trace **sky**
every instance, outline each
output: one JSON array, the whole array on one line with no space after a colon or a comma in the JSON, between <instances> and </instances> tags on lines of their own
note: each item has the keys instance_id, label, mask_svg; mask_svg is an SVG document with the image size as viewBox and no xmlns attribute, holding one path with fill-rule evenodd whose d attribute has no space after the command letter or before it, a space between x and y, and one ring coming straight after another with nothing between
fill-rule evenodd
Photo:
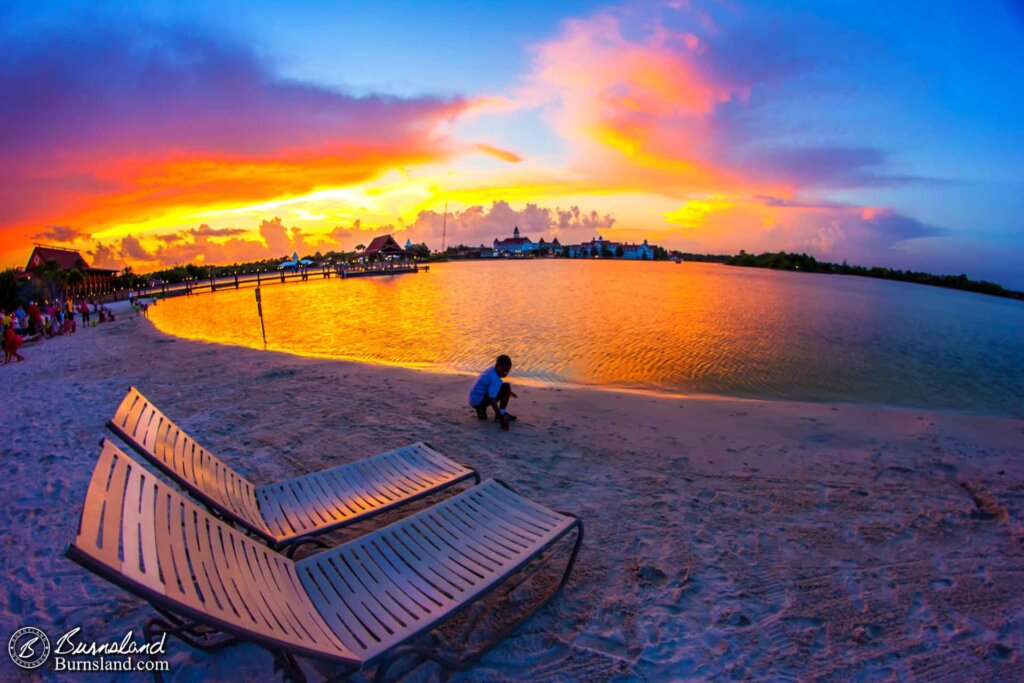
<instances>
[{"instance_id":1,"label":"sky","mask_svg":"<svg viewBox=\"0 0 1024 683\"><path fill-rule=\"evenodd\" d=\"M359 3L174 0L137 6L89 2L0 2L0 267L23 267L35 241L79 249L92 265L149 271L178 263L218 264L355 247L384 232L440 249L445 221L448 244L488 244L518 227L529 237L573 243L596 236L703 253L797 251L834 261L958 274L1024 288L1024 1L918 2L675 0L669 2Z\"/></svg>"}]
</instances>

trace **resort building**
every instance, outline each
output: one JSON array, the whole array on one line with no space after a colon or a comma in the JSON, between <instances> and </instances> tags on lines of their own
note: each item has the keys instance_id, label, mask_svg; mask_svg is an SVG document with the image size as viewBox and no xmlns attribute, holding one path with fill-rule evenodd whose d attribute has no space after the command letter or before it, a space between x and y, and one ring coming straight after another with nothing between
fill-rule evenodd
<instances>
[{"instance_id":1,"label":"resort building","mask_svg":"<svg viewBox=\"0 0 1024 683\"><path fill-rule=\"evenodd\" d=\"M301 267L314 265L314 261L307 259L299 259L297 252L293 252L291 259L284 261L277 266L277 270L285 270L287 269L292 270Z\"/></svg>"},{"instance_id":2,"label":"resort building","mask_svg":"<svg viewBox=\"0 0 1024 683\"><path fill-rule=\"evenodd\" d=\"M610 241L598 236L590 241L575 245L571 245L567 247L569 257L576 258L601 257L606 258L617 258L633 260L654 260L654 250L645 239L642 244L617 242Z\"/></svg>"},{"instance_id":3,"label":"resort building","mask_svg":"<svg viewBox=\"0 0 1024 683\"><path fill-rule=\"evenodd\" d=\"M77 250L51 246L36 244L30 256L22 277L42 281L43 277L42 273L50 262L56 264L56 270L62 273L74 270L78 271L84 276L82 280L72 285L76 292L93 294L107 292L111 290L118 271L113 269L94 268L89 265Z\"/></svg>"},{"instance_id":4,"label":"resort building","mask_svg":"<svg viewBox=\"0 0 1024 683\"><path fill-rule=\"evenodd\" d=\"M356 258L367 260L387 260L404 257L406 252L397 242L392 235L388 234L374 238L365 250L356 254Z\"/></svg>"},{"instance_id":5,"label":"resort building","mask_svg":"<svg viewBox=\"0 0 1024 683\"><path fill-rule=\"evenodd\" d=\"M493 250L489 256L498 257L521 257L564 256L572 258L615 258L633 260L654 260L655 247L646 240L641 243L614 242L598 236L587 242L573 245L562 245L557 237L548 244L543 238L536 242L522 235L516 225L512 237L493 241Z\"/></svg>"},{"instance_id":6,"label":"resort building","mask_svg":"<svg viewBox=\"0 0 1024 683\"><path fill-rule=\"evenodd\" d=\"M519 227L515 226L512 237L500 240L496 238L493 243L493 247L494 251L501 255L522 256L532 255L543 246L543 240L538 243L533 242L529 237L521 237Z\"/></svg>"}]
</instances>

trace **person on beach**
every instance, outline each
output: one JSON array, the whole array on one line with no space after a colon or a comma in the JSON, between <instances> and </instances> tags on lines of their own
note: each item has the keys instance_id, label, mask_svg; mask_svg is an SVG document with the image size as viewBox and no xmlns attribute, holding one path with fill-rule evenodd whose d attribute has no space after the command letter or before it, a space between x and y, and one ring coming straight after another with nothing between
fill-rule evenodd
<instances>
[{"instance_id":1,"label":"person on beach","mask_svg":"<svg viewBox=\"0 0 1024 683\"><path fill-rule=\"evenodd\" d=\"M40 309L34 301L31 301L27 311L29 322L29 334L32 335L43 332L43 318Z\"/></svg>"},{"instance_id":2,"label":"person on beach","mask_svg":"<svg viewBox=\"0 0 1024 683\"><path fill-rule=\"evenodd\" d=\"M495 413L495 421L500 423L502 430L507 430L509 422L516 420L516 417L508 413L507 408L510 398L519 398L512 390L511 384L504 381L511 370L512 364L510 357L504 354L498 356L494 366L482 372L473 385L469 395L469 403L475 409L478 419L486 420L488 416L487 411L488 407L493 408Z\"/></svg>"},{"instance_id":3,"label":"person on beach","mask_svg":"<svg viewBox=\"0 0 1024 683\"><path fill-rule=\"evenodd\" d=\"M4 329L3 346L5 357L4 364L8 364L12 357L16 357L18 362L26 360L18 351L23 343L22 337L14 332L13 327L7 326Z\"/></svg>"}]
</instances>

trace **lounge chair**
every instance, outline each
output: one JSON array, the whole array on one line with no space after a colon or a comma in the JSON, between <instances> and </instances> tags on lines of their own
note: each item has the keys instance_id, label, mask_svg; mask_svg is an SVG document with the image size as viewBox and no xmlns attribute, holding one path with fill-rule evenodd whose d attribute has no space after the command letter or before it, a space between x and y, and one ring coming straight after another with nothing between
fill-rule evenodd
<instances>
[{"instance_id":1,"label":"lounge chair","mask_svg":"<svg viewBox=\"0 0 1024 683\"><path fill-rule=\"evenodd\" d=\"M294 656L298 655L340 664L342 677L375 663L379 680L397 658L411 654L435 660L447 668L461 668L478 658L490 644L455 660L411 643L503 583L537 558L551 559L554 544L574 530L577 535L561 581L528 612L501 633L500 638L551 599L567 582L582 540L582 525L575 516L553 511L525 499L492 479L399 521L334 548L294 561L219 519L163 481L106 439L87 492L77 536L65 554L92 572L150 602L166 618L149 620L144 631L149 643L163 631L201 649L218 649L244 638L274 652L276 666L295 681L305 678Z\"/></svg>"},{"instance_id":2,"label":"lounge chair","mask_svg":"<svg viewBox=\"0 0 1024 683\"><path fill-rule=\"evenodd\" d=\"M480 483L480 476L475 470L452 461L425 443L417 443L371 457L273 484L256 486L203 448L161 412L135 388L131 387L108 427L134 449L196 498L225 518L262 538L276 549L294 551L300 544L312 541L323 545L316 536L367 518L470 479Z\"/></svg>"}]
</instances>

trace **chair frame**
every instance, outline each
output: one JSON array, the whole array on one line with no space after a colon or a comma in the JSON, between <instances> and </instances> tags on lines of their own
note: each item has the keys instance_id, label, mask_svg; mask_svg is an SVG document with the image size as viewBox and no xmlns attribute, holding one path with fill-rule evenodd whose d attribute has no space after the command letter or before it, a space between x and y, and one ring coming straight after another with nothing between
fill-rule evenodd
<instances>
[{"instance_id":1,"label":"chair frame","mask_svg":"<svg viewBox=\"0 0 1024 683\"><path fill-rule=\"evenodd\" d=\"M549 513L556 513L566 518L565 526L496 574L494 580L466 600L453 602L450 610L428 619L386 649L362 659L354 652L352 659L313 648L285 642L247 628L243 624L225 621L158 592L153 588L116 569L73 543L68 545L65 556L101 577L149 602L162 617L148 620L143 630L148 643L164 632L200 650L218 650L246 639L263 647L275 656L275 671L281 670L286 680L305 681L305 676L295 656L307 657L343 666L342 670L329 680L346 678L369 666L376 665L375 681L385 681L388 671L398 659L412 654L419 658L414 667L426 660L434 661L447 670L463 670L553 599L565 586L575 565L584 536L582 521L575 515L539 507ZM557 585L525 613L520 615L496 636L458 659L445 656L415 642L423 636L483 599L516 577L533 562L547 563L552 560L554 547L568 538L574 530L576 535L566 567ZM139 467L144 476L154 477L135 461L107 441L83 510L79 538L83 532L87 510L92 509L95 515L96 502L91 499L96 478L109 449L113 449L113 457L124 457L128 468ZM413 526L408 520L424 519L433 507L390 526L407 529ZM111 519L124 526L126 499L120 510L102 512L118 516L102 522L109 527ZM318 555L294 563L296 575L300 575L305 563L316 564ZM185 515L190 504L197 514L204 514L203 510L181 494L177 494L186 505ZM359 538L338 547L334 558L342 557L342 551L359 543ZM167 495L168 484L143 484L157 487L155 496ZM365 537L383 538L391 527L385 527ZM130 527L118 526L119 532L117 538L122 539ZM504 481L494 480L495 484L515 493ZM224 523L209 514L211 524ZM475 488L462 493L458 498L468 497ZM473 619L468 628L471 632L478 619ZM308 584L302 580L303 590L308 592ZM313 601L314 609L321 611ZM326 620L323 625L332 628Z\"/></svg>"}]
</instances>

